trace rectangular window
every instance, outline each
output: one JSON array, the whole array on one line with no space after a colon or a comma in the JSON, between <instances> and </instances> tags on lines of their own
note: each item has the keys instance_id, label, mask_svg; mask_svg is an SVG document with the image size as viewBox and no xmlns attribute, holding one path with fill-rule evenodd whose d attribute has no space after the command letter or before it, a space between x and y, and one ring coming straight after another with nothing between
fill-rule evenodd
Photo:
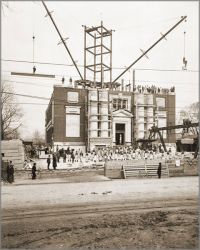
<instances>
[{"instance_id":1,"label":"rectangular window","mask_svg":"<svg viewBox=\"0 0 200 250\"><path fill-rule=\"evenodd\" d=\"M118 109L116 110L121 109L127 109L128 107L128 100L126 99L113 99L113 109Z\"/></svg>"},{"instance_id":2,"label":"rectangular window","mask_svg":"<svg viewBox=\"0 0 200 250\"><path fill-rule=\"evenodd\" d=\"M118 99L118 109L121 109L122 107L122 100L120 99Z\"/></svg>"},{"instance_id":3,"label":"rectangular window","mask_svg":"<svg viewBox=\"0 0 200 250\"><path fill-rule=\"evenodd\" d=\"M67 95L67 101L70 103L78 103L79 99L78 101L79 97L79 93L77 92L68 92Z\"/></svg>"},{"instance_id":4,"label":"rectangular window","mask_svg":"<svg viewBox=\"0 0 200 250\"><path fill-rule=\"evenodd\" d=\"M123 102L123 107L121 108L126 109L127 109L127 100L124 99Z\"/></svg>"},{"instance_id":5,"label":"rectangular window","mask_svg":"<svg viewBox=\"0 0 200 250\"><path fill-rule=\"evenodd\" d=\"M98 129L101 129L101 122L98 122Z\"/></svg>"},{"instance_id":6,"label":"rectangular window","mask_svg":"<svg viewBox=\"0 0 200 250\"><path fill-rule=\"evenodd\" d=\"M116 99L113 99L113 108L116 109L117 109L117 104Z\"/></svg>"},{"instance_id":7,"label":"rectangular window","mask_svg":"<svg viewBox=\"0 0 200 250\"><path fill-rule=\"evenodd\" d=\"M98 103L97 106L97 110L98 108L97 113L99 114L100 113L101 103Z\"/></svg>"},{"instance_id":8,"label":"rectangular window","mask_svg":"<svg viewBox=\"0 0 200 250\"><path fill-rule=\"evenodd\" d=\"M156 103L158 107L166 108L165 107L165 98L156 98Z\"/></svg>"},{"instance_id":9,"label":"rectangular window","mask_svg":"<svg viewBox=\"0 0 200 250\"><path fill-rule=\"evenodd\" d=\"M66 114L66 137L80 137L80 115L70 114Z\"/></svg>"},{"instance_id":10,"label":"rectangular window","mask_svg":"<svg viewBox=\"0 0 200 250\"><path fill-rule=\"evenodd\" d=\"M158 117L165 118L167 116L167 112L165 111L158 111L157 113Z\"/></svg>"},{"instance_id":11,"label":"rectangular window","mask_svg":"<svg viewBox=\"0 0 200 250\"><path fill-rule=\"evenodd\" d=\"M166 120L165 118L160 118L159 116L158 121L158 127L166 127L166 123L167 125Z\"/></svg>"}]
</instances>

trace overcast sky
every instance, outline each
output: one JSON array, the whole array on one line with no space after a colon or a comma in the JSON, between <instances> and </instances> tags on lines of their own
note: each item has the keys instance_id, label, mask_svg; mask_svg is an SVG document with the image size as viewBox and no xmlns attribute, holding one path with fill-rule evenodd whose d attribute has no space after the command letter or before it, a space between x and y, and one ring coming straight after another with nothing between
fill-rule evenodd
<instances>
[{"instance_id":1,"label":"overcast sky","mask_svg":"<svg viewBox=\"0 0 200 250\"><path fill-rule=\"evenodd\" d=\"M187 15L187 22L183 22L168 35L166 40L162 41L148 53L149 60L144 57L133 67L136 71L136 84L153 85L164 87L176 86L176 99L177 113L187 105L198 101L199 86L198 77L199 42L198 1L176 1L167 2L150 1L146 2L126 1L99 2L76 1L46 1L49 10L53 11L53 17L63 37L69 37L67 44L74 58L78 63L81 73L83 74L83 25L89 27L99 25L102 20L106 28L116 30L113 34L113 67L125 68L141 55L140 49L146 50L164 33L180 20L181 16ZM9 8L2 8L2 20L1 25L2 29L1 50L3 60L33 61L33 33L35 37L35 50L34 57L36 62L45 62L72 65L71 60L63 45L57 45L60 39L49 17L45 17L46 11L40 1L8 1ZM60 84L63 74L68 82L69 76L75 80L80 78L75 68L71 66L63 66L36 64L37 73L56 74L56 79L29 77L21 77L11 76L10 71L32 73L33 63L23 63L2 61L2 80L6 80L13 85L16 93L32 95L50 98L53 88L53 84ZM23 137L29 136L36 129L44 133L45 112L48 101L23 97L17 97L24 113L22 132ZM185 41L185 56L188 62L187 71L182 71L184 51L184 31L186 32ZM123 76L127 83L132 80L132 69ZM113 69L113 80L121 73L123 69Z\"/></svg>"}]
</instances>

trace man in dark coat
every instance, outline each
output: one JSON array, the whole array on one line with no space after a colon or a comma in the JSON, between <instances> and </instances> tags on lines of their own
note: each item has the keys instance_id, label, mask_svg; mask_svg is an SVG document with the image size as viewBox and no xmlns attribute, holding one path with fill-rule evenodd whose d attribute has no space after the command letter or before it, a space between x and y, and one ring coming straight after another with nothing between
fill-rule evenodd
<instances>
[{"instance_id":1,"label":"man in dark coat","mask_svg":"<svg viewBox=\"0 0 200 250\"><path fill-rule=\"evenodd\" d=\"M51 162L50 154L47 159L47 167L49 171L49 167Z\"/></svg>"},{"instance_id":2,"label":"man in dark coat","mask_svg":"<svg viewBox=\"0 0 200 250\"><path fill-rule=\"evenodd\" d=\"M32 169L32 180L36 179L36 163L34 163Z\"/></svg>"},{"instance_id":3,"label":"man in dark coat","mask_svg":"<svg viewBox=\"0 0 200 250\"><path fill-rule=\"evenodd\" d=\"M58 163L60 159L60 152L58 150L56 154L57 160Z\"/></svg>"},{"instance_id":4,"label":"man in dark coat","mask_svg":"<svg viewBox=\"0 0 200 250\"><path fill-rule=\"evenodd\" d=\"M14 166L11 161L10 168L10 173L11 179L11 183L14 182Z\"/></svg>"},{"instance_id":5,"label":"man in dark coat","mask_svg":"<svg viewBox=\"0 0 200 250\"><path fill-rule=\"evenodd\" d=\"M53 169L56 170L57 164L57 159L55 153L53 156Z\"/></svg>"},{"instance_id":6,"label":"man in dark coat","mask_svg":"<svg viewBox=\"0 0 200 250\"><path fill-rule=\"evenodd\" d=\"M7 182L10 182L10 163L7 163L6 171L7 173Z\"/></svg>"},{"instance_id":7,"label":"man in dark coat","mask_svg":"<svg viewBox=\"0 0 200 250\"><path fill-rule=\"evenodd\" d=\"M161 174L162 166L160 162L158 168L157 172L158 178L161 178Z\"/></svg>"},{"instance_id":8,"label":"man in dark coat","mask_svg":"<svg viewBox=\"0 0 200 250\"><path fill-rule=\"evenodd\" d=\"M66 163L66 152L64 150L63 155L63 163Z\"/></svg>"},{"instance_id":9,"label":"man in dark coat","mask_svg":"<svg viewBox=\"0 0 200 250\"><path fill-rule=\"evenodd\" d=\"M13 161L10 161L7 167L7 181L10 183L14 182L14 166L12 162Z\"/></svg>"},{"instance_id":10,"label":"man in dark coat","mask_svg":"<svg viewBox=\"0 0 200 250\"><path fill-rule=\"evenodd\" d=\"M66 151L66 154L69 155L70 153L70 148L68 147Z\"/></svg>"},{"instance_id":11,"label":"man in dark coat","mask_svg":"<svg viewBox=\"0 0 200 250\"><path fill-rule=\"evenodd\" d=\"M71 150L71 155L72 163L74 163L75 156L74 153L74 149Z\"/></svg>"}]
</instances>

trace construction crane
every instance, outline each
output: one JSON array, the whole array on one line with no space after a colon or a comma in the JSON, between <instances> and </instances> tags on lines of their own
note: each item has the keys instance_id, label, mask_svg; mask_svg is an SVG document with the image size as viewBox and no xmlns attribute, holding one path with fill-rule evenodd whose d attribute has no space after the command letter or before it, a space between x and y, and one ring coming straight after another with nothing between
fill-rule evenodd
<instances>
[{"instance_id":1,"label":"construction crane","mask_svg":"<svg viewBox=\"0 0 200 250\"><path fill-rule=\"evenodd\" d=\"M43 0L42 3L44 7L47 12L46 16L49 16L59 36L61 40L58 44L62 43L67 51L73 63L73 64L78 72L78 73L82 81L83 79L83 77L80 72L77 65L75 60L74 60L70 51L67 45L66 44L65 40L69 39L67 38L63 38L54 20L52 16L52 12L49 11L47 7L47 6Z\"/></svg>"},{"instance_id":2,"label":"construction crane","mask_svg":"<svg viewBox=\"0 0 200 250\"><path fill-rule=\"evenodd\" d=\"M178 129L186 129L188 131L189 128L199 127L199 122L195 123L187 122L181 125L176 125L172 126L162 127L153 126L149 131L150 132L149 135L148 140L150 141L157 136L155 135L158 134L160 139L160 141L162 145L165 152L167 152L166 146L162 135L161 131L168 131ZM199 147L199 141L198 141L197 142L197 147L195 153L195 158L196 158L198 153ZM198 140L198 134L197 132L197 140Z\"/></svg>"},{"instance_id":3,"label":"construction crane","mask_svg":"<svg viewBox=\"0 0 200 250\"><path fill-rule=\"evenodd\" d=\"M185 46L186 48L185 41L185 37L186 33L184 30L184 48L183 61L183 65L182 69L185 70L187 70L187 62L185 54Z\"/></svg>"},{"instance_id":4,"label":"construction crane","mask_svg":"<svg viewBox=\"0 0 200 250\"><path fill-rule=\"evenodd\" d=\"M187 16L183 16L180 18L182 19L178 21L180 22L178 22L164 34L161 33L161 37L152 45L145 51L141 50L142 51L142 55L133 62L130 66L126 67L126 69L117 77L115 79L113 82L113 83L115 82L123 75L134 65L142 58L145 56L147 56L147 53L157 45L160 41L164 39L166 40L166 36L173 30L181 23L185 20L186 20Z\"/></svg>"},{"instance_id":5,"label":"construction crane","mask_svg":"<svg viewBox=\"0 0 200 250\"><path fill-rule=\"evenodd\" d=\"M11 75L20 76L36 77L40 77L55 78L55 75L45 74L40 74L36 73L35 58L35 37L34 33L32 37L33 41L33 64L32 73L20 72L11 72Z\"/></svg>"},{"instance_id":6,"label":"construction crane","mask_svg":"<svg viewBox=\"0 0 200 250\"><path fill-rule=\"evenodd\" d=\"M187 16L182 16L180 20L171 28L164 34L161 33L161 37L151 46L145 51L141 49L142 53L142 55L133 62L130 66L126 67L126 69L113 81L112 81L111 85L115 85L113 84L123 75L134 65L142 58L145 56L147 57L147 53L157 45L160 41L164 39L166 40L166 36L173 30L181 23L185 20L186 21ZM81 74L75 61L73 58L71 53L65 42L65 40L62 36L52 16L52 12L49 11L47 7L47 6L43 0L42 3L44 7L47 12L46 16L49 16L59 36L61 40L61 44L62 42L69 55L81 79L81 83L84 80L82 75ZM85 80L86 82L86 79Z\"/></svg>"}]
</instances>

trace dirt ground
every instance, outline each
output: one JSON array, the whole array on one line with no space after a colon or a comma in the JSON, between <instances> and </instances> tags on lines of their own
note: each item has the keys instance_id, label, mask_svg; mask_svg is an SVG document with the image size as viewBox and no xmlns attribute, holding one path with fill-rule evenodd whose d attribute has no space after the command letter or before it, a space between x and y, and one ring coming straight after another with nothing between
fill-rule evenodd
<instances>
[{"instance_id":1,"label":"dirt ground","mask_svg":"<svg viewBox=\"0 0 200 250\"><path fill-rule=\"evenodd\" d=\"M3 186L2 191L2 248L35 249L41 249L45 248L54 249L68 249L72 248L91 249L99 248L122 249L198 249L198 177L184 177L182 178L168 178L161 181L157 179L151 180L125 180L83 183L68 183L37 185Z\"/></svg>"}]
</instances>

